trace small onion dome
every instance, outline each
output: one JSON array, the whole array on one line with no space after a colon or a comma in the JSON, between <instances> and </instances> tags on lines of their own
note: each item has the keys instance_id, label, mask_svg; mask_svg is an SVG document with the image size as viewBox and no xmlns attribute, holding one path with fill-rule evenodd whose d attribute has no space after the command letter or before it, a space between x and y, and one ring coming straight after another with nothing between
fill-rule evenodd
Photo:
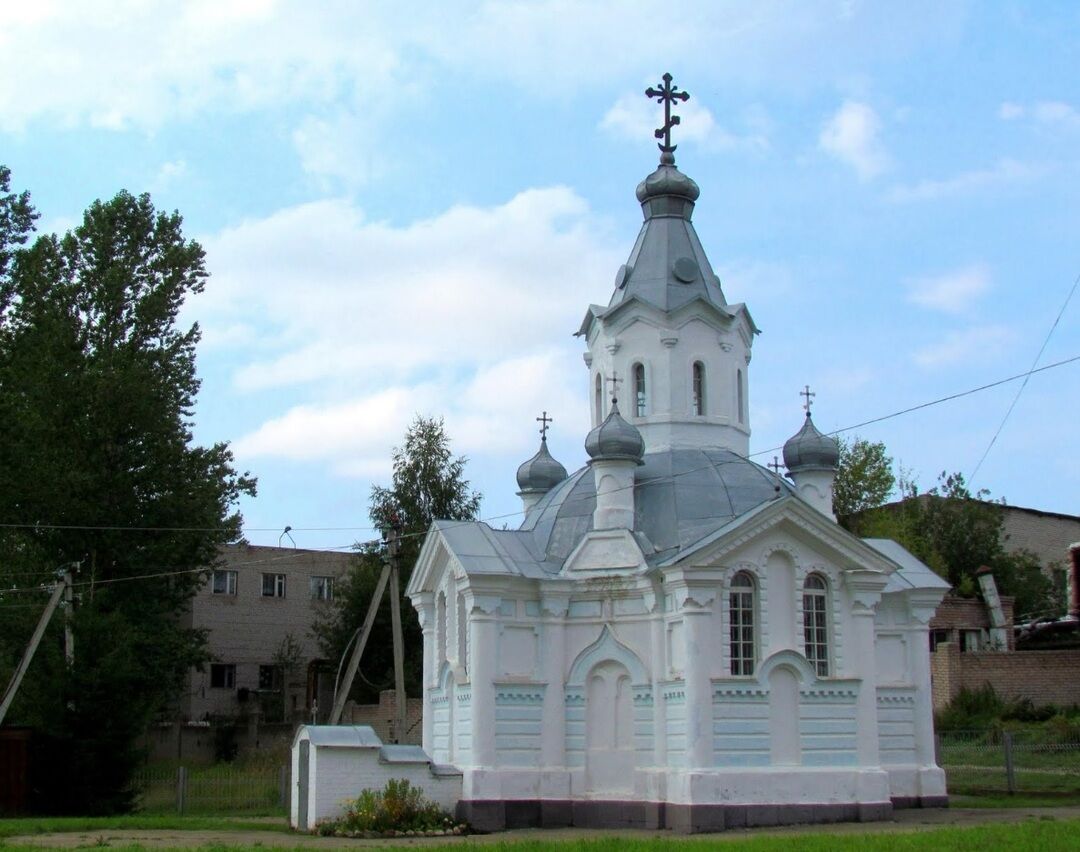
<instances>
[{"instance_id":1,"label":"small onion dome","mask_svg":"<svg viewBox=\"0 0 1080 852\"><path fill-rule=\"evenodd\" d=\"M636 427L622 418L617 405L617 401L613 398L611 411L605 420L588 434L585 443L585 450L593 460L628 460L641 465L645 447L643 437Z\"/></svg>"},{"instance_id":2,"label":"small onion dome","mask_svg":"<svg viewBox=\"0 0 1080 852\"><path fill-rule=\"evenodd\" d=\"M700 189L693 180L681 172L672 164L664 162L639 184L636 190L636 195L641 205L646 220L656 217L674 217L690 220L694 207L694 203L700 195Z\"/></svg>"},{"instance_id":3,"label":"small onion dome","mask_svg":"<svg viewBox=\"0 0 1080 852\"><path fill-rule=\"evenodd\" d=\"M519 467L516 474L517 482L522 493L545 493L567 478L567 472L563 465L553 458L550 454L544 437L541 442L539 451Z\"/></svg>"},{"instance_id":4,"label":"small onion dome","mask_svg":"<svg viewBox=\"0 0 1080 852\"><path fill-rule=\"evenodd\" d=\"M822 469L837 470L839 461L839 446L836 439L825 435L816 428L808 411L803 428L786 442L783 449L784 462L789 472L810 469Z\"/></svg>"}]
</instances>

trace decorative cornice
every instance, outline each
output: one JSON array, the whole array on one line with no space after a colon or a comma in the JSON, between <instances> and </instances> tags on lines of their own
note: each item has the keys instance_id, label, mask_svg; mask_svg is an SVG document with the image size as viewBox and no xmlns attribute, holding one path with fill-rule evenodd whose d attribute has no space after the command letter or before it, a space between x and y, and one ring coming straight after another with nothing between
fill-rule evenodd
<instances>
[{"instance_id":1,"label":"decorative cornice","mask_svg":"<svg viewBox=\"0 0 1080 852\"><path fill-rule=\"evenodd\" d=\"M514 684L494 682L496 704L509 705L543 704L547 683Z\"/></svg>"}]
</instances>

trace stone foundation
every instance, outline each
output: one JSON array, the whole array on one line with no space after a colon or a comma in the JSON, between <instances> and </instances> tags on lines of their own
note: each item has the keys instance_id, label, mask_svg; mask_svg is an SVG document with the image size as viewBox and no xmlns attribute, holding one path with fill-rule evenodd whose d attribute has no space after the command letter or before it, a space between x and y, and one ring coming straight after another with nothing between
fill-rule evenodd
<instances>
[{"instance_id":1,"label":"stone foundation","mask_svg":"<svg viewBox=\"0 0 1080 852\"><path fill-rule=\"evenodd\" d=\"M694 804L609 800L477 800L458 802L456 817L467 822L475 829L484 832L524 828L562 828L569 827L602 828L667 829L680 833L718 832L728 829L810 823L865 822L890 819L894 808L931 807L947 807L947 797L909 797L883 802L834 804Z\"/></svg>"}]
</instances>

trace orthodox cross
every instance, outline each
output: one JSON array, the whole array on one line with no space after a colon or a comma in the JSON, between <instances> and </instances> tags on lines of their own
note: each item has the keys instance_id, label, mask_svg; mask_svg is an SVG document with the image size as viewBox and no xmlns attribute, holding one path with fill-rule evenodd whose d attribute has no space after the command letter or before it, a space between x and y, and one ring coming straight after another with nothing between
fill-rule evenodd
<instances>
[{"instance_id":1,"label":"orthodox cross","mask_svg":"<svg viewBox=\"0 0 1080 852\"><path fill-rule=\"evenodd\" d=\"M617 395L617 385L624 380L617 378L617 373L613 370L610 377L606 378L606 381L612 385L612 401L617 403L616 393Z\"/></svg>"},{"instance_id":2,"label":"orthodox cross","mask_svg":"<svg viewBox=\"0 0 1080 852\"><path fill-rule=\"evenodd\" d=\"M777 476L781 475L780 474L780 469L782 466L779 462L778 457L774 456L773 462L767 465L767 466L772 469Z\"/></svg>"},{"instance_id":3,"label":"orthodox cross","mask_svg":"<svg viewBox=\"0 0 1080 852\"><path fill-rule=\"evenodd\" d=\"M807 384L799 394L799 395L804 397L805 401L802 407L803 407L809 417L810 414L811 406L811 400L817 393L810 391L809 387Z\"/></svg>"},{"instance_id":4,"label":"orthodox cross","mask_svg":"<svg viewBox=\"0 0 1080 852\"><path fill-rule=\"evenodd\" d=\"M663 139L663 143L658 143L659 150L664 153L673 153L677 146L671 144L671 128L681 123L680 116L671 114L671 105L677 100L684 102L688 100L690 96L686 91L678 91L678 87L671 85L672 77L670 73L665 73L662 78L663 86L659 89L649 87L645 93L649 99L655 98L664 104L665 116L664 126L655 130L653 135L657 139Z\"/></svg>"},{"instance_id":5,"label":"orthodox cross","mask_svg":"<svg viewBox=\"0 0 1080 852\"><path fill-rule=\"evenodd\" d=\"M542 416L535 419L543 425L541 425L540 432L542 439L546 441L546 433L548 429L548 424L553 422L553 418L547 417L546 411L543 411Z\"/></svg>"}]
</instances>

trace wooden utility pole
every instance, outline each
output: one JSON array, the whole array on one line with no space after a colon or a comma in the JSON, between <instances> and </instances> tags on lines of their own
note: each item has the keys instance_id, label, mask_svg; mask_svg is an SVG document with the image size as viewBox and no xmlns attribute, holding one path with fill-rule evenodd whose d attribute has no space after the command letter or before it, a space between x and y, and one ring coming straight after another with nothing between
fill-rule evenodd
<instances>
[{"instance_id":1,"label":"wooden utility pole","mask_svg":"<svg viewBox=\"0 0 1080 852\"><path fill-rule=\"evenodd\" d=\"M74 637L72 625L73 609L73 581L72 572L69 567L63 574L64 594L63 592L64 609L65 655L66 662L69 668L74 665L75 654Z\"/></svg>"},{"instance_id":2,"label":"wooden utility pole","mask_svg":"<svg viewBox=\"0 0 1080 852\"><path fill-rule=\"evenodd\" d=\"M395 527L384 531L386 551L383 557L384 566L363 623L358 632L358 638L342 680L337 686L333 708L328 721L332 725L340 724L342 714L364 650L366 646L378 609L388 584L391 588L391 607L395 676L396 710L396 737L399 741L404 736L406 720L406 701L403 666L404 649L401 623L398 560L400 549L399 532Z\"/></svg>"},{"instance_id":3,"label":"wooden utility pole","mask_svg":"<svg viewBox=\"0 0 1080 852\"><path fill-rule=\"evenodd\" d=\"M27 670L40 643L49 622L63 596L70 594L71 586L71 574L68 569L54 586L52 593L44 611L33 633L25 652L8 685L0 702L0 723L1 725L16 695Z\"/></svg>"}]
</instances>

